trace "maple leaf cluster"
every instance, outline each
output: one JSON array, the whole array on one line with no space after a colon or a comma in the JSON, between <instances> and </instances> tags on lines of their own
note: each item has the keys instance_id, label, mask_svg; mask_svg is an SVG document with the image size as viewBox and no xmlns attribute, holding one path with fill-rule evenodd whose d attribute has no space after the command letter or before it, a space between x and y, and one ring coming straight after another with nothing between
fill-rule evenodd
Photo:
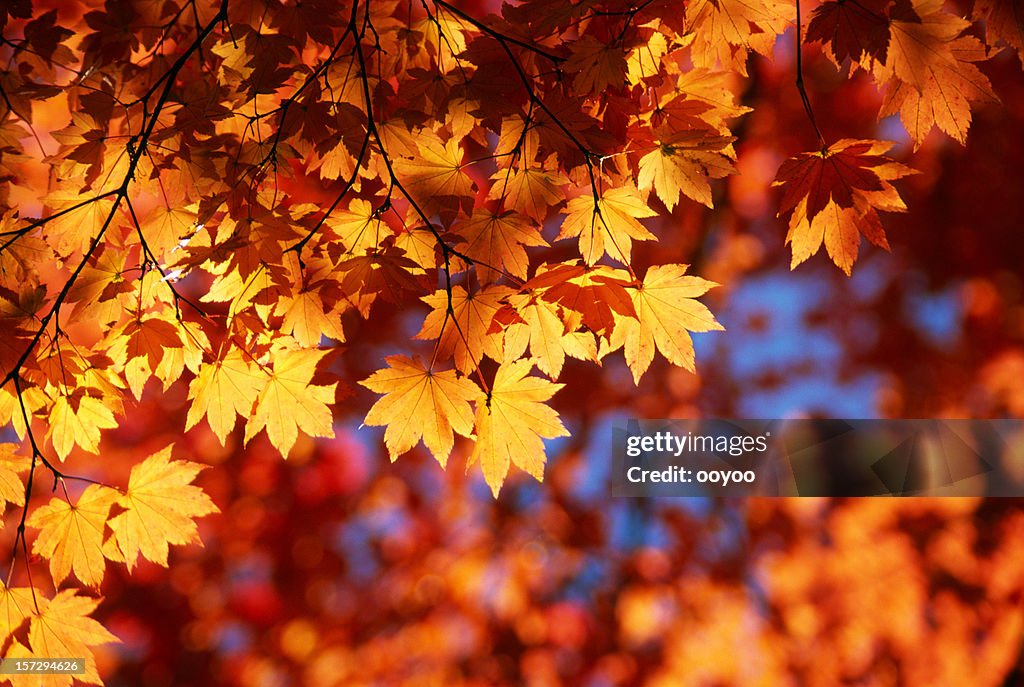
<instances>
[{"instance_id":1,"label":"maple leaf cluster","mask_svg":"<svg viewBox=\"0 0 1024 687\"><path fill-rule=\"evenodd\" d=\"M341 343L383 307L429 307L416 339L434 342L425 362L402 358L364 383L386 397L367 415L367 424L389 424L385 438L393 457L412 448L413 427L443 465L452 449L452 432L475 439L475 453L495 494L512 463L540 478L544 461L543 440L566 433L549 402L567 357L596 363L621 348L637 382L659 349L672 363L694 369L690 332L721 328L698 298L714 284L687 274L685 265L654 266L643 277L632 270L633 244L658 238L641 220L655 217L654 197L670 210L685 196L711 207L711 181L734 172L728 122L742 114L722 72L686 68L687 36L665 7L653 6L587 17L583 5L545 30L511 7L508 17L476 17L442 1L408 19L394 3L357 3L295 15L283 8L254 19L239 5L196 6L191 22L167 5L164 30L139 30L130 41L103 30L108 21L141 28L150 17L124 6L84 14L87 30L77 46L52 11L21 25L27 75L56 82L72 63L95 70L73 75L64 94L72 124L51 134L58 147L46 160L57 180L43 201L42 218L4 215L4 316L14 334L4 349L0 417L23 436L37 417L54 452L62 460L76 448L98 452L102 432L115 427L127 395L140 399L151 379L166 389L188 375L188 429L204 421L223 443L242 418L246 443L262 431L286 456L300 435L331 436L335 388L325 343ZM164 67L140 75L130 56L147 49ZM577 254L548 262L543 251L564 238ZM31 128L29 102L21 119L12 108L9 126ZM312 185L329 201L319 204L304 198ZM437 395L455 391L448 405L428 402ZM172 39L188 49L166 50Z\"/></svg>"},{"instance_id":2,"label":"maple leaf cluster","mask_svg":"<svg viewBox=\"0 0 1024 687\"><path fill-rule=\"evenodd\" d=\"M97 483L90 484L73 501L65 485L63 494L34 509L22 525L38 531L31 552L48 560L53 585L59 588L72 573L84 585L97 590L104 579L107 560L125 565L130 572L141 558L167 568L169 545L200 543L195 519L218 510L203 489L190 483L204 466L188 461L170 459L172 445L133 466L126 490ZM85 659L84 671L74 677L89 684L101 684L93 655L96 646L119 640L89 615L100 602L96 599L78 596L76 590L66 589L48 599L38 587L11 587L0 585L0 646L5 646L4 657L75 657ZM0 443L0 506L6 501L24 507L26 495L18 475L32 470L32 462L16 454L17 445ZM46 685L70 685L73 677L69 673L45 677ZM20 632L26 624L28 629L27 637Z\"/></svg>"}]
</instances>

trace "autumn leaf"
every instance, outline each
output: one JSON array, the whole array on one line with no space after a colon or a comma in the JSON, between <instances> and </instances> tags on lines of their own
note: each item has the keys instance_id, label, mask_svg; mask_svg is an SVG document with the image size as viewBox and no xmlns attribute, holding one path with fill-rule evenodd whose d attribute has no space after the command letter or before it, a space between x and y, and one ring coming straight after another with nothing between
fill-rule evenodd
<instances>
[{"instance_id":1,"label":"autumn leaf","mask_svg":"<svg viewBox=\"0 0 1024 687\"><path fill-rule=\"evenodd\" d=\"M680 193L710 208L713 206L709 179L722 178L734 172L732 162L722 153L732 141L731 137L708 136L706 132L697 131L675 134L657 144L656 148L642 157L639 162L638 185L640 192L653 190L669 211L673 210L679 199Z\"/></svg>"},{"instance_id":2,"label":"autumn leaf","mask_svg":"<svg viewBox=\"0 0 1024 687\"><path fill-rule=\"evenodd\" d=\"M984 20L986 27L986 33L990 37L989 44L993 43L993 38L1002 42L1016 51L1020 59L1024 60L1024 6L1015 0L975 0L972 15L975 20Z\"/></svg>"},{"instance_id":3,"label":"autumn leaf","mask_svg":"<svg viewBox=\"0 0 1024 687\"><path fill-rule=\"evenodd\" d=\"M54 598L48 600L37 597L40 609L31 616L28 635L29 647L33 657L72 658L85 658L85 672L73 676L68 674L57 676L62 681L57 684L70 686L72 677L88 684L102 685L97 671L92 648L100 645L119 642L120 640L89 615L95 610L100 600L79 595L76 589L59 591Z\"/></svg>"},{"instance_id":4,"label":"autumn leaf","mask_svg":"<svg viewBox=\"0 0 1024 687\"><path fill-rule=\"evenodd\" d=\"M18 474L26 472L30 469L31 460L16 453L17 444L3 443L0 446L0 515L2 515L8 504L20 506L25 505L25 485ZM2 527L2 520L0 520L0 527Z\"/></svg>"},{"instance_id":5,"label":"autumn leaf","mask_svg":"<svg viewBox=\"0 0 1024 687\"><path fill-rule=\"evenodd\" d=\"M496 214L479 207L468 221L455 225L454 229L467 243L461 250L466 256L475 261L477 273L482 282L489 283L498 279L503 271L522 279L526 279L529 262L526 247L548 245L533 222L522 215L512 212Z\"/></svg>"},{"instance_id":6,"label":"autumn leaf","mask_svg":"<svg viewBox=\"0 0 1024 687\"><path fill-rule=\"evenodd\" d=\"M647 39L634 47L627 56L627 80L632 85L640 85L646 82L657 83L662 75L662 61L670 49L669 42L665 35L660 32L654 32Z\"/></svg>"},{"instance_id":7,"label":"autumn leaf","mask_svg":"<svg viewBox=\"0 0 1024 687\"><path fill-rule=\"evenodd\" d=\"M329 351L321 350L299 349L280 351L274 358L273 366L257 399L255 411L246 424L245 437L246 443L265 427L272 444L280 450L282 455L287 456L296 441L300 429L309 436L320 437L333 437L332 416L329 404L334 404L336 384L322 385L311 384L318 364Z\"/></svg>"},{"instance_id":8,"label":"autumn leaf","mask_svg":"<svg viewBox=\"0 0 1024 687\"><path fill-rule=\"evenodd\" d=\"M396 167L403 180L403 185L428 212L436 211L450 199L468 213L475 187L472 179L463 168L463 154L457 141L453 139L443 142L435 136L425 135L418 141L419 155L411 158L402 158L396 161Z\"/></svg>"},{"instance_id":9,"label":"autumn leaf","mask_svg":"<svg viewBox=\"0 0 1024 687\"><path fill-rule=\"evenodd\" d=\"M718 66L746 74L746 64L750 50L766 56L770 54L777 35L782 33L795 16L795 11L791 2L775 0L695 0L687 4L685 11L687 33L693 35L692 58L696 66L714 70Z\"/></svg>"},{"instance_id":10,"label":"autumn leaf","mask_svg":"<svg viewBox=\"0 0 1024 687\"><path fill-rule=\"evenodd\" d=\"M344 254L361 255L378 247L382 241L393 233L386 223L382 221L376 208L366 200L355 198L349 204L347 208L335 211L323 221L330 232L330 237L335 239L344 250ZM333 256L336 261L340 256Z\"/></svg>"},{"instance_id":11,"label":"autumn leaf","mask_svg":"<svg viewBox=\"0 0 1024 687\"><path fill-rule=\"evenodd\" d=\"M636 187L628 185L606 189L596 200L592 195L584 194L569 201L560 232L556 239L579 237L580 253L587 265L593 265L605 254L624 265L630 263L633 240L653 240L657 238L637 220L657 215L640 197Z\"/></svg>"},{"instance_id":12,"label":"autumn leaf","mask_svg":"<svg viewBox=\"0 0 1024 687\"><path fill-rule=\"evenodd\" d=\"M261 389L266 375L258 365L237 348L232 348L220 359L202 366L199 373L191 382L189 388L189 398L192 402L189 407L185 428L192 429L205 415L211 429L223 445L235 425L237 417L248 418Z\"/></svg>"},{"instance_id":13,"label":"autumn leaf","mask_svg":"<svg viewBox=\"0 0 1024 687\"><path fill-rule=\"evenodd\" d=\"M411 449L421 440L444 468L454 443L454 432L469 437L473 429L473 413L470 403L478 401L482 395L478 386L466 377L460 377L452 370L436 371L426 368L420 360L403 356L389 356L386 360L389 367L378 371L360 383L376 393L385 395L370 408L363 423L372 426L385 426L385 443L392 461Z\"/></svg>"},{"instance_id":14,"label":"autumn leaf","mask_svg":"<svg viewBox=\"0 0 1024 687\"><path fill-rule=\"evenodd\" d=\"M880 247L889 249L877 211L906 211L906 206L890 182L915 172L883 155L895 144L877 141L844 139L819 152L801 154L784 162L779 170L774 184L783 188L780 214L790 213L788 242L793 246L793 267L817 252L823 241L833 262L849 276L856 258L861 234Z\"/></svg>"},{"instance_id":15,"label":"autumn leaf","mask_svg":"<svg viewBox=\"0 0 1024 687\"><path fill-rule=\"evenodd\" d=\"M197 218L196 205L187 207L158 206L150 213L140 218L140 231L145 238L148 247L157 259L165 259L173 250L177 248L180 242L193 231Z\"/></svg>"},{"instance_id":16,"label":"autumn leaf","mask_svg":"<svg viewBox=\"0 0 1024 687\"><path fill-rule=\"evenodd\" d=\"M567 351L567 343L571 344L572 340L566 324L560 315L561 310L557 304L546 301L535 294L521 294L510 297L510 302L517 316L522 319L523 325L529 330L529 344L531 355L536 361L537 367L552 379L556 379L561 372Z\"/></svg>"},{"instance_id":17,"label":"autumn leaf","mask_svg":"<svg viewBox=\"0 0 1024 687\"><path fill-rule=\"evenodd\" d=\"M172 444L132 468L127 490L116 501L124 510L110 519L109 524L129 571L133 568L139 556L167 568L168 546L200 542L194 518L220 512L202 489L192 484L195 477L205 466L188 461L170 459Z\"/></svg>"},{"instance_id":18,"label":"autumn leaf","mask_svg":"<svg viewBox=\"0 0 1024 687\"><path fill-rule=\"evenodd\" d=\"M657 349L671 364L694 371L694 350L690 332L703 332L723 329L708 308L696 299L718 284L687 274L687 265L670 265L652 266L647 272L642 283L630 291L636 313L636 317L618 316L607 352L623 346L627 363L637 384L650 365Z\"/></svg>"},{"instance_id":19,"label":"autumn leaf","mask_svg":"<svg viewBox=\"0 0 1024 687\"><path fill-rule=\"evenodd\" d=\"M291 335L303 346L314 347L320 344L322 337L326 337L343 342L345 337L341 322L341 308L337 304L329 305L323 291L330 288L330 283L324 280L304 288L293 294L283 294L279 299L275 310L276 314L283 316L281 329Z\"/></svg>"},{"instance_id":20,"label":"autumn leaf","mask_svg":"<svg viewBox=\"0 0 1024 687\"><path fill-rule=\"evenodd\" d=\"M415 226L411 223L406 225L406 229L396 236L394 244L396 248L402 251L408 260L407 267L408 274L420 275L426 271L435 269L437 262L437 241L434 233L427 229Z\"/></svg>"},{"instance_id":21,"label":"autumn leaf","mask_svg":"<svg viewBox=\"0 0 1024 687\"><path fill-rule=\"evenodd\" d=\"M471 293L460 285L453 285L450 294L443 288L422 299L432 309L425 319L422 327L415 337L419 339L437 339L437 355L441 360L454 358L456 368L464 374L469 374L476 369L485 353L495 360L502 359L495 340L487 336L494 316L512 290L504 286L491 286Z\"/></svg>"},{"instance_id":22,"label":"autumn leaf","mask_svg":"<svg viewBox=\"0 0 1024 687\"><path fill-rule=\"evenodd\" d=\"M571 55L564 65L565 72L573 75L573 89L582 94L603 91L610 86L621 89L625 84L627 68L626 56L618 46L600 40L589 34L585 34L569 46Z\"/></svg>"},{"instance_id":23,"label":"autumn leaf","mask_svg":"<svg viewBox=\"0 0 1024 687\"><path fill-rule=\"evenodd\" d=\"M53 497L48 504L35 508L27 520L26 525L40 530L33 544L33 552L48 558L54 583L59 585L73 571L78 579L87 586L98 587L104 576L105 564L102 548L104 530L110 508L117 499L118 493L107 487L93 484L88 486L73 505L64 497Z\"/></svg>"},{"instance_id":24,"label":"autumn leaf","mask_svg":"<svg viewBox=\"0 0 1024 687\"><path fill-rule=\"evenodd\" d=\"M849 58L855 61L865 59L876 59L885 64L890 40L890 28L889 7L895 0L828 0L815 8L807 28L805 41L810 42L821 42L829 47L831 54L838 64Z\"/></svg>"},{"instance_id":25,"label":"autumn leaf","mask_svg":"<svg viewBox=\"0 0 1024 687\"><path fill-rule=\"evenodd\" d=\"M55 451L62 461L67 457L74 445L94 454L99 452L100 430L116 427L117 422L109 405L100 398L90 395L90 389L78 389L70 395L58 395L54 401L49 416L49 435Z\"/></svg>"},{"instance_id":26,"label":"autumn leaf","mask_svg":"<svg viewBox=\"0 0 1024 687\"><path fill-rule=\"evenodd\" d=\"M378 296L389 302L399 303L407 291L419 291L419 283L413 275L413 270L418 271L417 264L397 251L390 251L386 253L381 253L352 258L339 264L337 270L342 277L340 284L342 291L350 295L350 299L357 304L357 308L364 317L369 316L369 307Z\"/></svg>"},{"instance_id":27,"label":"autumn leaf","mask_svg":"<svg viewBox=\"0 0 1024 687\"><path fill-rule=\"evenodd\" d=\"M568 178L558 171L546 167L525 167L516 170L508 169L499 170L492 175L493 184L488 194L488 199L502 200L504 208L517 211L539 222L543 222L552 208L565 199L564 187L569 182Z\"/></svg>"},{"instance_id":28,"label":"autumn leaf","mask_svg":"<svg viewBox=\"0 0 1024 687\"><path fill-rule=\"evenodd\" d=\"M0 582L0 647L4 646L8 638L19 629L25 620L31 616L35 609L33 597L34 590L30 587L9 587L6 583Z\"/></svg>"},{"instance_id":29,"label":"autumn leaf","mask_svg":"<svg viewBox=\"0 0 1024 687\"><path fill-rule=\"evenodd\" d=\"M570 262L556 265L550 265L538 270L537 275L522 287L527 290L533 289L542 291L545 299L559 304L565 309L575 314L576 318L591 331L608 337L615 325L615 313L628 316L636 316L627 287L635 281L634 276L625 270L604 265L585 267Z\"/></svg>"},{"instance_id":30,"label":"autumn leaf","mask_svg":"<svg viewBox=\"0 0 1024 687\"><path fill-rule=\"evenodd\" d=\"M909 20L901 19L892 21L889 58L884 66L874 67L879 76L890 79L878 118L898 113L915 142L918 149L933 125L963 144L972 120L971 104L998 102L988 79L974 63L988 58L985 47L977 38L960 35L969 26L969 22L942 10L942 0L915 0L913 6L915 13Z\"/></svg>"},{"instance_id":31,"label":"autumn leaf","mask_svg":"<svg viewBox=\"0 0 1024 687\"><path fill-rule=\"evenodd\" d=\"M477 441L468 462L469 467L479 461L487 483L496 498L510 468L513 464L527 472L539 481L543 479L545 456L543 440L569 435L556 412L545 404L563 385L528 375L533 366L532 360L524 359L499 366L486 401L478 403L475 418Z\"/></svg>"},{"instance_id":32,"label":"autumn leaf","mask_svg":"<svg viewBox=\"0 0 1024 687\"><path fill-rule=\"evenodd\" d=\"M145 383L159 366L168 350L183 348L184 343L175 322L157 317L148 317L128 322L115 338L115 344L111 349L111 354L120 358L122 347L125 358L125 377L136 398L140 398Z\"/></svg>"}]
</instances>

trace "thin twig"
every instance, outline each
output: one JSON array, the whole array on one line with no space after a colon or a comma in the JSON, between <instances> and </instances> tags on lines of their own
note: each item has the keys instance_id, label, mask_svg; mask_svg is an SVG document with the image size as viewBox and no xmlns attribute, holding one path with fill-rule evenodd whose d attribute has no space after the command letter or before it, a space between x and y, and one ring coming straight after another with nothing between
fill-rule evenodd
<instances>
[{"instance_id":1,"label":"thin twig","mask_svg":"<svg viewBox=\"0 0 1024 687\"><path fill-rule=\"evenodd\" d=\"M802 30L800 0L796 0L795 4L796 12L796 69L797 73L796 82L796 86L798 90L805 110L818 138L823 151L827 150L828 146L816 120L804 82L803 75L802 44Z\"/></svg>"}]
</instances>

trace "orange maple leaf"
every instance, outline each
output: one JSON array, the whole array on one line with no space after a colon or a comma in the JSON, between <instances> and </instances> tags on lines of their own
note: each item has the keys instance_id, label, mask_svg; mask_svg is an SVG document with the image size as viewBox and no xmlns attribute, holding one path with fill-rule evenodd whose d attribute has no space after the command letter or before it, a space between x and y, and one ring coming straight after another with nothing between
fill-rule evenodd
<instances>
[{"instance_id":1,"label":"orange maple leaf","mask_svg":"<svg viewBox=\"0 0 1024 687\"><path fill-rule=\"evenodd\" d=\"M959 142L964 143L972 120L971 103L999 102L988 79L974 63L986 59L988 55L984 45L976 37L960 35L970 26L968 21L942 10L942 0L914 0L912 16L895 18L892 22L889 58L885 65L876 64L874 70L879 80L889 80L879 118L898 113L918 148L934 125Z\"/></svg>"},{"instance_id":2,"label":"orange maple leaf","mask_svg":"<svg viewBox=\"0 0 1024 687\"><path fill-rule=\"evenodd\" d=\"M464 168L462 151L457 140L453 138L442 142L437 136L428 132L417 141L420 153L414 157L397 159L395 165L404 186L426 212L437 212L443 207L447 208L452 205L459 207L467 214L471 211L475 184Z\"/></svg>"},{"instance_id":3,"label":"orange maple leaf","mask_svg":"<svg viewBox=\"0 0 1024 687\"><path fill-rule=\"evenodd\" d=\"M795 16L792 3L781 0L694 0L686 4L685 13L687 33L693 36L691 49L694 66L712 69L720 66L746 74L746 63L750 50L766 56L770 55L777 35L783 32Z\"/></svg>"},{"instance_id":4,"label":"orange maple leaf","mask_svg":"<svg viewBox=\"0 0 1024 687\"><path fill-rule=\"evenodd\" d=\"M453 230L467 242L461 250L464 254L475 261L477 275L483 283L489 283L498 279L503 271L521 279L526 279L529 263L526 246L548 246L538 227L524 216L514 212L496 214L479 207L468 221L454 225Z\"/></svg>"},{"instance_id":5,"label":"orange maple leaf","mask_svg":"<svg viewBox=\"0 0 1024 687\"><path fill-rule=\"evenodd\" d=\"M876 211L905 211L906 207L891 181L915 173L912 169L896 162L884 155L894 144L880 141L844 139L824 150L801 154L782 163L773 185L784 188L779 216L790 213L788 242L793 246L793 267L817 252L823 242L836 265L849 275L857 256L860 233L883 249L888 249L888 244Z\"/></svg>"},{"instance_id":6,"label":"orange maple leaf","mask_svg":"<svg viewBox=\"0 0 1024 687\"><path fill-rule=\"evenodd\" d=\"M598 39L589 34L585 34L578 40L569 45L570 57L565 61L563 68L567 73L573 75L573 87L578 94L600 93L610 86L617 88L624 88L626 81L627 63L625 54L621 47Z\"/></svg>"},{"instance_id":7,"label":"orange maple leaf","mask_svg":"<svg viewBox=\"0 0 1024 687\"><path fill-rule=\"evenodd\" d=\"M991 44L998 40L1017 51L1019 57L1024 61L1024 5L1017 0L975 0L973 10L973 19L978 20L984 20L986 24L986 34Z\"/></svg>"}]
</instances>

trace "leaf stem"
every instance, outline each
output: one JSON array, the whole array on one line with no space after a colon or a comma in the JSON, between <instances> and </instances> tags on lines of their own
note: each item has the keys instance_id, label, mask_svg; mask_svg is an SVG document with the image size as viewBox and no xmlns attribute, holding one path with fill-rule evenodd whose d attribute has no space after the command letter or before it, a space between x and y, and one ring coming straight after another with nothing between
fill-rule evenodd
<instances>
[{"instance_id":1,"label":"leaf stem","mask_svg":"<svg viewBox=\"0 0 1024 687\"><path fill-rule=\"evenodd\" d=\"M796 86L798 90L806 113L813 127L823 151L827 150L828 145L822 133L815 117L805 85L803 75L802 42L802 29L800 0L795 0L796 16Z\"/></svg>"}]
</instances>

